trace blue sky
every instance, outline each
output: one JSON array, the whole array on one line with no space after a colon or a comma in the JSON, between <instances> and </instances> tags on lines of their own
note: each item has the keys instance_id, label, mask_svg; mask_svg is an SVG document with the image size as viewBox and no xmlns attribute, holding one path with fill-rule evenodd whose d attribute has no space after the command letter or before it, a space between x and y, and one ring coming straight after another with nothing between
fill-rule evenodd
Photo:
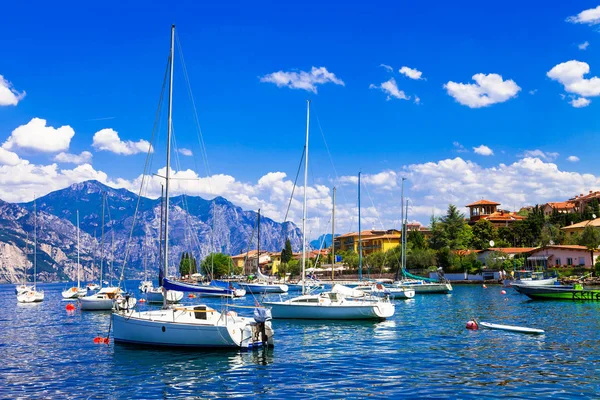
<instances>
[{"instance_id":1,"label":"blue sky","mask_svg":"<svg viewBox=\"0 0 600 400\"><path fill-rule=\"evenodd\" d=\"M90 177L135 190L145 161L144 144L150 137L169 48L169 27L176 23L206 146L211 177L204 168L179 55L175 72L174 125L178 147L192 150L193 156L179 156L183 176L204 179L178 182L177 190L209 197L220 194L245 208L262 207L271 218L282 219L304 140L306 99L312 99L310 162L311 236L327 229L333 184L338 186L339 230L356 229L356 189L353 178L360 169L365 176L364 226L395 226L399 217L399 176L407 176L406 191L411 201L411 219L427 223L432 212L441 213L449 202L463 205L483 197L501 202L508 208L564 199L600 187L596 169L598 121L600 60L599 3L586 1L557 3L505 1L501 6L476 2L380 2L369 4L306 2L290 5L279 2L250 5L244 1L212 4L189 1L157 4L104 2L95 6L64 3L59 7L40 2L4 4L1 32L0 87L0 198L18 202ZM155 146L153 172L164 166L164 128ZM292 206L292 217L298 224L301 207L299 196ZM303 72L311 86L291 89ZM319 76L310 75L313 67L327 73ZM157 194L157 183L149 189L148 195ZM275 78L291 78L287 85ZM35 117L47 122L30 124Z\"/></svg>"}]
</instances>

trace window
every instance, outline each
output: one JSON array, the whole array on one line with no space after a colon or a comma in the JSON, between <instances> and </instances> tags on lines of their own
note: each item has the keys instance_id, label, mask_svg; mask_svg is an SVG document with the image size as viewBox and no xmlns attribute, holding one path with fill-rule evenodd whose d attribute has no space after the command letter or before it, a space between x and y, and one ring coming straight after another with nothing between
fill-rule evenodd
<instances>
[{"instance_id":1,"label":"window","mask_svg":"<svg viewBox=\"0 0 600 400\"><path fill-rule=\"evenodd\" d=\"M556 258L555 263L556 266L560 266L561 264L561 260L560 258Z\"/></svg>"},{"instance_id":2,"label":"window","mask_svg":"<svg viewBox=\"0 0 600 400\"><path fill-rule=\"evenodd\" d=\"M585 261L584 257L579 257L579 264L580 266L584 266L585 265Z\"/></svg>"},{"instance_id":3,"label":"window","mask_svg":"<svg viewBox=\"0 0 600 400\"><path fill-rule=\"evenodd\" d=\"M203 306L196 306L198 307L194 307L195 318L197 319L206 320L207 318L207 307Z\"/></svg>"},{"instance_id":4,"label":"window","mask_svg":"<svg viewBox=\"0 0 600 400\"><path fill-rule=\"evenodd\" d=\"M567 265L571 266L572 264L573 266L573 259L570 257L568 257L567 260Z\"/></svg>"}]
</instances>

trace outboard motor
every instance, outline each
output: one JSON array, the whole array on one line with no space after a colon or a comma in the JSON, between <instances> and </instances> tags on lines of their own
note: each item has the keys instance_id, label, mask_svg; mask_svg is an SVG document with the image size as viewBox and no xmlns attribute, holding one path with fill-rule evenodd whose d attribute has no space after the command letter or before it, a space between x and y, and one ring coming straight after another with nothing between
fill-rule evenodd
<instances>
[{"instance_id":1,"label":"outboard motor","mask_svg":"<svg viewBox=\"0 0 600 400\"><path fill-rule=\"evenodd\" d=\"M265 308L258 308L258 307L254 309L254 319L257 323L257 330L260 331L262 340L263 346L267 346L268 337L266 333L266 323L272 319L271 309Z\"/></svg>"}]
</instances>

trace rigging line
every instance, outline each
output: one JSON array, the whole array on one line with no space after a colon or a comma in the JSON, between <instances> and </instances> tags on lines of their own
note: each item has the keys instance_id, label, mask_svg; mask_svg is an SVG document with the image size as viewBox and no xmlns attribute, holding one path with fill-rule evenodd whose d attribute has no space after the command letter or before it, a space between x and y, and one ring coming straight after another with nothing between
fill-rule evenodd
<instances>
[{"instance_id":1,"label":"rigging line","mask_svg":"<svg viewBox=\"0 0 600 400\"><path fill-rule=\"evenodd\" d=\"M207 175L209 179L209 189L210 187L210 175L211 175L206 147L203 136L199 120L198 115L197 109L192 91L186 64L185 62L181 44L179 38L179 36L176 32L176 41L178 49L178 53L180 57L185 81L187 85L188 91L192 105L193 110L194 120L196 124L197 130L196 134L199 142L201 154L204 162Z\"/></svg>"},{"instance_id":2,"label":"rigging line","mask_svg":"<svg viewBox=\"0 0 600 400\"><path fill-rule=\"evenodd\" d=\"M329 149L320 121L318 114L317 107L313 106L313 111L317 121L317 124L319 128L328 156L334 172L336 181L339 182L340 180L337 170L334 163L333 158ZM356 216L351 216L350 229L351 231L355 220ZM341 191L342 196L345 203L347 204L348 202L344 191Z\"/></svg>"},{"instance_id":3,"label":"rigging line","mask_svg":"<svg viewBox=\"0 0 600 400\"><path fill-rule=\"evenodd\" d=\"M295 190L296 186L297 188L297 183L303 162L304 156L306 149L305 145L303 148L303 152L302 152L298 169L294 183L291 194L287 209L285 215L283 223L287 222L287 219L293 198Z\"/></svg>"},{"instance_id":4,"label":"rigging line","mask_svg":"<svg viewBox=\"0 0 600 400\"><path fill-rule=\"evenodd\" d=\"M142 192L144 188L144 184L147 178L149 163L152 158L152 153L153 149L151 145L148 150L139 191L129 236L125 250L118 287L120 288L123 281L125 269L130 250L130 245L133 239L133 234L142 197ZM155 119L151 136L151 144L155 141L160 119L160 113L162 106L170 64L170 56L165 70L158 106L155 115Z\"/></svg>"}]
</instances>

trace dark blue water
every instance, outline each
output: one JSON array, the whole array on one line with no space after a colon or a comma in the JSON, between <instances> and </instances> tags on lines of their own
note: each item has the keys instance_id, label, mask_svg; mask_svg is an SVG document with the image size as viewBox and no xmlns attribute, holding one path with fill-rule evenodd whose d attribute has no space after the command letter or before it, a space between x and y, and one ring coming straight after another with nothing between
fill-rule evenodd
<instances>
[{"instance_id":1,"label":"dark blue water","mask_svg":"<svg viewBox=\"0 0 600 400\"><path fill-rule=\"evenodd\" d=\"M502 296L500 286L457 286L452 295L430 295L396 303L396 315L386 322L320 322L274 321L276 348L249 352L227 351L214 352L143 349L111 343L107 346L92 343L95 335L105 336L109 326L110 313L77 311L68 314L60 295L64 284L42 284L47 300L37 304L17 304L13 285L0 285L0 398L90 398L94 399L198 397L203 398L292 398L433 397L437 398L502 397L551 397L556 398L597 397L600 392L600 303L532 302L510 289ZM464 326L471 316L490 322L537 327L547 330L545 335L535 336L488 330L468 331ZM218 308L221 299L206 299L206 303ZM236 300L236 304L254 304L251 298Z\"/></svg>"}]
</instances>

